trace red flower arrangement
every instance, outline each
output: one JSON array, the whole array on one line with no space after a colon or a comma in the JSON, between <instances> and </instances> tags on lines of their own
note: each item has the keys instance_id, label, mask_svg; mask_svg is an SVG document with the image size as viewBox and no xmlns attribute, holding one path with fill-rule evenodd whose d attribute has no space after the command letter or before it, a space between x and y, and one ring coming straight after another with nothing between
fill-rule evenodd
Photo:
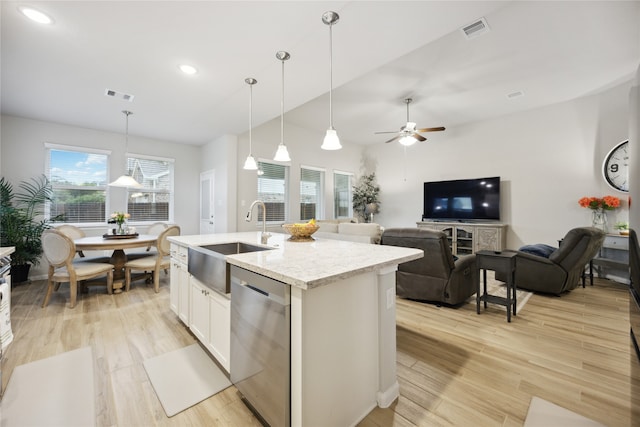
<instances>
[{"instance_id":1,"label":"red flower arrangement","mask_svg":"<svg viewBox=\"0 0 640 427\"><path fill-rule=\"evenodd\" d=\"M613 196L605 196L601 198L593 197L585 197L581 198L578 202L581 207L588 208L593 210L600 209L609 210L613 210L620 207L620 198Z\"/></svg>"}]
</instances>

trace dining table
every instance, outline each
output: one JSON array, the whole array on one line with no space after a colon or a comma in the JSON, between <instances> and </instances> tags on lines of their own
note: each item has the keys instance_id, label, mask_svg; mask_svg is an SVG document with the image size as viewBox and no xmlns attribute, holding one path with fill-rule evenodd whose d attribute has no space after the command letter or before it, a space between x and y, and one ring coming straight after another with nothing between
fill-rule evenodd
<instances>
[{"instance_id":1,"label":"dining table","mask_svg":"<svg viewBox=\"0 0 640 427\"><path fill-rule=\"evenodd\" d=\"M109 262L114 266L113 285L113 293L121 293L124 286L124 266L127 261L127 256L125 249L154 246L157 244L157 235L151 235L140 234L130 235L115 235L114 234L99 236L89 236L76 239L74 241L77 250L113 250Z\"/></svg>"}]
</instances>

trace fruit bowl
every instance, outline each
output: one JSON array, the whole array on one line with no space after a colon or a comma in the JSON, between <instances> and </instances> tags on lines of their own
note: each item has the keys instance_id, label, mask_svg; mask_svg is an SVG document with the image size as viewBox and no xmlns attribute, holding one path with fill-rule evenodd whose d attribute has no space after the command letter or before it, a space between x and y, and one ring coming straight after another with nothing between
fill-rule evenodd
<instances>
[{"instance_id":1,"label":"fruit bowl","mask_svg":"<svg viewBox=\"0 0 640 427\"><path fill-rule=\"evenodd\" d=\"M319 229L319 226L314 224L307 223L305 224L283 224L282 227L291 237L287 240L294 241L311 241L315 240L310 236L314 233Z\"/></svg>"}]
</instances>

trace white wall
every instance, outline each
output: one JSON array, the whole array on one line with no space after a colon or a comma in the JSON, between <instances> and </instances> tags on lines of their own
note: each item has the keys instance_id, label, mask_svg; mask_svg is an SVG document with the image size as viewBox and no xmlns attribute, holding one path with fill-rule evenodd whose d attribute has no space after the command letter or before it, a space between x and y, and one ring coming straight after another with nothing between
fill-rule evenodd
<instances>
[{"instance_id":1,"label":"white wall","mask_svg":"<svg viewBox=\"0 0 640 427\"><path fill-rule=\"evenodd\" d=\"M284 140L292 160L290 164L290 195L288 211L289 215L287 222L294 222L299 220L300 166L311 166L325 169L325 186L324 215L317 219L328 218L333 218L333 171L337 170L357 174L363 149L361 146L342 141L343 149L338 151L328 151L320 149L324 134L299 127L285 121L285 136ZM257 210L254 214L252 223L247 223L244 219L251 203L256 199L257 191L257 175L255 171L247 171L242 168L249 151L249 139L248 132L239 136L238 144L237 171L238 231L254 230L258 228L257 217ZM252 134L252 142L253 154L257 160L272 161L275 152L280 140L280 119L277 118L253 129ZM281 232L281 227L272 227L272 231Z\"/></svg>"},{"instance_id":2,"label":"white wall","mask_svg":"<svg viewBox=\"0 0 640 427\"><path fill-rule=\"evenodd\" d=\"M557 242L570 228L590 225L590 210L579 207L577 200L584 196L616 195L623 200L623 208L609 215L609 224L628 219L627 194L612 190L604 181L601 171L603 159L611 148L628 137L628 100L631 81L599 94L543 108L502 117L498 119L448 129L441 133L428 134L428 141L407 148L405 156L399 144L380 144L366 148L366 155L371 157L381 188L381 211L375 219L386 227L411 227L422 218L423 182L441 180L501 176L501 220L509 225L507 246L511 248L533 243L544 243L557 246Z\"/></svg>"},{"instance_id":3,"label":"white wall","mask_svg":"<svg viewBox=\"0 0 640 427\"><path fill-rule=\"evenodd\" d=\"M629 93L629 128L630 180L630 197L632 201L630 209L629 218L630 227L636 230L640 234L640 184L640 146L640 67L639 65L635 78L634 84Z\"/></svg>"},{"instance_id":4,"label":"white wall","mask_svg":"<svg viewBox=\"0 0 640 427\"><path fill-rule=\"evenodd\" d=\"M234 135L226 135L209 143L202 147L200 171L202 172L214 170L214 205L215 233L234 232L237 228L237 197L236 193L237 181L235 178L237 173L237 144L238 138Z\"/></svg>"}]
</instances>

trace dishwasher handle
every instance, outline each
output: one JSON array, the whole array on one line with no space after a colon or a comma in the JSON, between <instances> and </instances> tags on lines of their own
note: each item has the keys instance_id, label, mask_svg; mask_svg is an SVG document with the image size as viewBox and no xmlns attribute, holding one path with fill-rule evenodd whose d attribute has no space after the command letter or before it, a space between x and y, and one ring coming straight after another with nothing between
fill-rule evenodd
<instances>
[{"instance_id":1,"label":"dishwasher handle","mask_svg":"<svg viewBox=\"0 0 640 427\"><path fill-rule=\"evenodd\" d=\"M269 293L252 285L246 284L246 282L241 281L240 284L246 286L246 288L250 289L267 297L269 297Z\"/></svg>"}]
</instances>

